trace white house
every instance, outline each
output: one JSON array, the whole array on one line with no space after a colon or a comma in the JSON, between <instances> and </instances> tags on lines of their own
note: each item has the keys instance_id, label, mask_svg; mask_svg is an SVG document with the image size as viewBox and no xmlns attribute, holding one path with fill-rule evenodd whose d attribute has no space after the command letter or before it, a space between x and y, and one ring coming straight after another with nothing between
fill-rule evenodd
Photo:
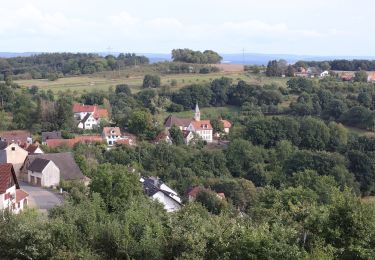
<instances>
[{"instance_id":1,"label":"white house","mask_svg":"<svg viewBox=\"0 0 375 260\"><path fill-rule=\"evenodd\" d=\"M78 123L77 127L81 129L85 129L89 130L94 129L99 126L100 122L100 120L104 118L108 118L108 113L107 109L102 109L95 105L88 105L76 103L74 104L73 105L73 109L74 117L78 122Z\"/></svg>"},{"instance_id":2,"label":"white house","mask_svg":"<svg viewBox=\"0 0 375 260\"><path fill-rule=\"evenodd\" d=\"M60 170L52 160L49 160L40 158L36 158L27 168L28 172L28 182L34 185L45 187L56 187L59 185L60 181Z\"/></svg>"},{"instance_id":3,"label":"white house","mask_svg":"<svg viewBox=\"0 0 375 260\"><path fill-rule=\"evenodd\" d=\"M80 120L77 127L81 129L90 130L94 129L98 127L100 122L94 118L93 114L89 114L88 112L85 117Z\"/></svg>"},{"instance_id":4,"label":"white house","mask_svg":"<svg viewBox=\"0 0 375 260\"><path fill-rule=\"evenodd\" d=\"M9 163L13 164L14 170L16 174L17 177L19 177L20 169L22 166L25 160L28 155L28 152L15 143L9 143L11 144L6 143L8 142L0 141L0 163Z\"/></svg>"},{"instance_id":5,"label":"white house","mask_svg":"<svg viewBox=\"0 0 375 260\"><path fill-rule=\"evenodd\" d=\"M29 145L26 150L29 154L44 154L44 152L40 147L40 146L36 144L31 144L33 145Z\"/></svg>"},{"instance_id":6,"label":"white house","mask_svg":"<svg viewBox=\"0 0 375 260\"><path fill-rule=\"evenodd\" d=\"M324 77L329 76L329 71L326 70L320 73L320 77Z\"/></svg>"},{"instance_id":7,"label":"white house","mask_svg":"<svg viewBox=\"0 0 375 260\"><path fill-rule=\"evenodd\" d=\"M103 129L102 136L105 140L109 146L114 146L117 141L122 140L124 139L121 134L121 131L119 127L104 127Z\"/></svg>"},{"instance_id":8,"label":"white house","mask_svg":"<svg viewBox=\"0 0 375 260\"><path fill-rule=\"evenodd\" d=\"M192 132L192 135L189 136L189 134L184 132L185 139L185 143L189 143L193 136L193 134L195 134L201 138L203 140L209 143L212 142L213 138L213 129L210 120L201 120L201 116L198 104L196 104L194 115L193 119L186 119L178 118L173 116L169 116L166 120L164 125L168 129L174 125L178 126L182 131L186 130Z\"/></svg>"},{"instance_id":9,"label":"white house","mask_svg":"<svg viewBox=\"0 0 375 260\"><path fill-rule=\"evenodd\" d=\"M154 200L155 200L163 204L164 208L167 212L174 212L180 210L182 206L180 197L179 197L177 193L157 178L153 177L149 177L147 178L141 178L140 180L143 184L144 190L147 195Z\"/></svg>"},{"instance_id":10,"label":"white house","mask_svg":"<svg viewBox=\"0 0 375 260\"><path fill-rule=\"evenodd\" d=\"M27 205L27 200L28 194L24 191L20 189L16 175L13 166L9 162L4 164L0 164L0 211L4 210L8 210L16 214L23 210Z\"/></svg>"}]
</instances>

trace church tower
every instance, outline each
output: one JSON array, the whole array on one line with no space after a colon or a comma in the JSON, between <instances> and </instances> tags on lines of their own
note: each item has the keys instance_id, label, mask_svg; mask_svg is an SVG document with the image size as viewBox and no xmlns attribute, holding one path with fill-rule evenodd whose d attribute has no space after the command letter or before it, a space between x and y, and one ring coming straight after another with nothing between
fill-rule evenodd
<instances>
[{"instance_id":1,"label":"church tower","mask_svg":"<svg viewBox=\"0 0 375 260\"><path fill-rule=\"evenodd\" d=\"M200 112L197 102L196 104L194 118L195 121L200 121Z\"/></svg>"}]
</instances>

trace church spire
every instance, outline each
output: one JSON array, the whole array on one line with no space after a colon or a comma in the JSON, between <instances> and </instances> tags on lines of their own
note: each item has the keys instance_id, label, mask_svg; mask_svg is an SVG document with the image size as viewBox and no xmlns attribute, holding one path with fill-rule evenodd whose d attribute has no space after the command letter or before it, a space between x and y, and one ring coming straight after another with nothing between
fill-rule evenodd
<instances>
[{"instance_id":1,"label":"church spire","mask_svg":"<svg viewBox=\"0 0 375 260\"><path fill-rule=\"evenodd\" d=\"M197 102L196 104L194 118L195 121L200 121L200 112L199 107Z\"/></svg>"}]
</instances>

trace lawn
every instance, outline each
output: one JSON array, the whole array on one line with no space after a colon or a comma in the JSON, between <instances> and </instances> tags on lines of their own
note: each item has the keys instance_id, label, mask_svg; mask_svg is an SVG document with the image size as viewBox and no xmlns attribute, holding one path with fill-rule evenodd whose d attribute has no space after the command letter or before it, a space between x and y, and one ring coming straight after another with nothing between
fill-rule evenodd
<instances>
[{"instance_id":1,"label":"lawn","mask_svg":"<svg viewBox=\"0 0 375 260\"><path fill-rule=\"evenodd\" d=\"M371 131L367 131L359 128L353 127L345 126L349 132L350 132L363 136L370 136L375 137L375 132Z\"/></svg>"},{"instance_id":2,"label":"lawn","mask_svg":"<svg viewBox=\"0 0 375 260\"><path fill-rule=\"evenodd\" d=\"M55 93L68 91L78 94L95 90L100 90L107 91L119 84L128 84L131 88L133 93L140 91L144 75L142 72L137 71L132 74L126 73L130 71L122 71L118 72L106 72L96 74L61 78L55 81L51 81L44 79L16 80L15 82L26 88L34 85L45 90L51 90ZM222 71L217 73L203 74L175 74L161 75L161 84L171 86L172 80L176 81L176 86L171 87L172 90L176 90L184 86L196 83L197 84L208 83L217 78L223 77L223 76L232 78L234 81L243 80L251 84L277 84L283 87L286 83L287 79L283 78L268 78L263 76L247 74L243 72L226 72Z\"/></svg>"}]
</instances>

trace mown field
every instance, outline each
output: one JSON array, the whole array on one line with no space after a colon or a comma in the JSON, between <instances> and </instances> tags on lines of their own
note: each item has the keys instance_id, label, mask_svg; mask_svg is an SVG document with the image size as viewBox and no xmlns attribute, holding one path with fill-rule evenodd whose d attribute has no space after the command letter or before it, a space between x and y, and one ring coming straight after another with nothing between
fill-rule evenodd
<instances>
[{"instance_id":1,"label":"mown field","mask_svg":"<svg viewBox=\"0 0 375 260\"><path fill-rule=\"evenodd\" d=\"M51 90L55 93L69 91L78 94L95 90L100 90L107 91L111 88L115 88L119 84L128 84L131 88L133 93L140 91L142 87L143 78L145 74L155 72L151 70L145 70L131 71L128 70L124 71L120 71L108 72L90 75L59 78L58 80L52 81L45 79L15 80L15 82L24 87L38 86L40 89ZM258 84L268 84L275 83L284 86L286 83L287 79L283 78L268 78L264 76L248 74L249 73L241 72L222 71L217 73L203 74L173 74L161 75L161 84L164 85L171 86L172 91L187 85L196 84L208 83L217 78L224 76L232 78L234 81L243 80L249 83ZM172 87L171 84L174 79L177 84Z\"/></svg>"}]
</instances>

